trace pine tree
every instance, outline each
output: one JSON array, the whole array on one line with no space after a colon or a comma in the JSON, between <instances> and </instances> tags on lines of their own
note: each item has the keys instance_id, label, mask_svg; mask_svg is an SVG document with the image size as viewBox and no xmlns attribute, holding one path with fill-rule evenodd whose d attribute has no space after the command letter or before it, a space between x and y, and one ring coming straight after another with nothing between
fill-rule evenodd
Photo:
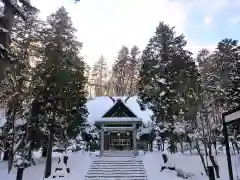
<instances>
[{"instance_id":1,"label":"pine tree","mask_svg":"<svg viewBox=\"0 0 240 180\"><path fill-rule=\"evenodd\" d=\"M10 144L6 143L5 144L10 152L10 157L4 157L5 160L9 159L9 170L10 172L13 162L13 157L15 152L18 151L22 153L22 164L19 163L19 160L16 165L18 166L17 178L22 179L23 170L31 164L24 163L26 158L31 159L32 157L25 151L30 151L33 149L29 146L26 150L26 146L30 140L30 134L28 129L15 127L15 120L23 119L27 118L22 113L27 109L30 102L30 94L29 83L30 83L32 68L31 70L29 59L40 54L41 48L36 44L40 41L38 40L39 35L38 31L42 28L41 27L42 22L37 18L36 12L26 10L27 13L25 14L26 20L24 20L17 16L14 18L13 25L11 33L12 42L10 46L9 54L12 59L16 59L7 70L5 78L2 82L2 94L3 102L7 105L8 111L7 117L8 116L4 131L5 135L8 136L11 129L12 133L8 139L10 139ZM13 144L18 144L18 148L13 148ZM27 155L23 153L24 151Z\"/></svg>"},{"instance_id":2,"label":"pine tree","mask_svg":"<svg viewBox=\"0 0 240 180\"><path fill-rule=\"evenodd\" d=\"M137 85L139 72L140 66L140 60L139 56L140 52L138 47L137 46L133 46L131 49L130 53L129 64L130 78L129 87L128 91L130 95L136 95L137 91Z\"/></svg>"},{"instance_id":3,"label":"pine tree","mask_svg":"<svg viewBox=\"0 0 240 180\"><path fill-rule=\"evenodd\" d=\"M51 173L52 146L54 143L60 147L61 151L65 151L69 140L75 138L80 133L81 125L85 122L87 113L86 109L84 105L86 102L86 98L85 87L86 79L84 75L85 71L85 65L81 57L78 55L81 48L82 44L77 41L74 34L76 30L73 28L71 20L66 11L62 6L57 12L49 16L48 21L49 27L46 31L44 36L45 40L45 49L43 61L37 66L34 79L35 87L33 91L35 99L39 102L41 102L41 108L43 108L45 113L45 121L41 121L42 125L49 137L47 158L45 172L45 178L49 177ZM53 138L58 140L53 143Z\"/></svg>"},{"instance_id":4,"label":"pine tree","mask_svg":"<svg viewBox=\"0 0 240 180\"><path fill-rule=\"evenodd\" d=\"M13 57L15 57L21 64L22 73L24 77L27 84L25 86L25 99L23 108L24 112L28 109L31 102L32 97L31 92L31 85L27 85L31 83L31 78L33 74L33 70L31 65L35 64L34 63L33 59L37 59L41 57L43 49L40 45L42 41L41 36L41 31L44 27L44 23L38 18L38 14L34 11L26 11L27 13L25 15L26 19L25 22L22 18L16 17L13 23L11 38L12 38L11 49L14 53ZM22 178L24 169L28 167L32 164L34 164L32 157L32 153L37 136L33 137L33 132L37 133L38 128L32 119L33 118L28 116L31 114L27 114L20 118L23 118L27 120L26 125L22 129L15 131L16 137L16 142L23 140L21 145L17 151L20 153L21 157L22 163L19 163L19 160L15 161L14 166L18 168L17 179L21 180Z\"/></svg>"},{"instance_id":5,"label":"pine tree","mask_svg":"<svg viewBox=\"0 0 240 180\"><path fill-rule=\"evenodd\" d=\"M99 59L94 65L92 69L92 77L94 82L95 90L95 95L97 96L101 96L106 95L108 73L107 68L107 64L105 59L103 55L99 58Z\"/></svg>"},{"instance_id":6,"label":"pine tree","mask_svg":"<svg viewBox=\"0 0 240 180\"><path fill-rule=\"evenodd\" d=\"M199 63L201 75L201 79L202 87L206 95L207 91L210 97L215 100L215 104L223 105L223 103L227 102L228 106L236 106L238 103L238 97L237 93L238 89L236 82L238 82L238 77L237 73L238 71L239 49L238 41L226 38L219 42L215 51L215 52L211 53L206 50L201 50L198 55L197 60Z\"/></svg>"},{"instance_id":7,"label":"pine tree","mask_svg":"<svg viewBox=\"0 0 240 180\"><path fill-rule=\"evenodd\" d=\"M129 60L130 58L129 53L129 49L125 46L123 46L118 53L118 55L114 63L112 70L113 82L113 86L115 93L117 96L121 96L127 93L127 87L130 81L131 76L129 76Z\"/></svg>"},{"instance_id":8,"label":"pine tree","mask_svg":"<svg viewBox=\"0 0 240 180\"><path fill-rule=\"evenodd\" d=\"M86 65L85 70L85 76L87 79L86 90L88 93L88 97L92 97L93 95L93 89L94 85L93 83L92 76L91 72L92 74L92 69L90 65L86 64L85 67Z\"/></svg>"},{"instance_id":9,"label":"pine tree","mask_svg":"<svg viewBox=\"0 0 240 180\"><path fill-rule=\"evenodd\" d=\"M157 28L154 36L150 40L142 55L142 64L140 73L139 90L139 97L143 103L147 104L149 108L153 110L155 117L158 121L173 122L173 117L179 115L180 110L189 111L184 105L186 100L187 100L186 96L190 89L193 89L193 95L195 91L197 75L198 75L195 63L191 57L191 53L183 48L187 45L183 35L177 36L175 33L174 28L172 28L162 22L161 22Z\"/></svg>"},{"instance_id":10,"label":"pine tree","mask_svg":"<svg viewBox=\"0 0 240 180\"><path fill-rule=\"evenodd\" d=\"M239 94L239 79L238 81L239 75L239 66L240 52L239 54L240 47L237 40L228 39L226 38L219 42L217 46L216 57L217 61L216 70L218 76L220 80L219 85L221 89L222 90L220 95L225 97L227 93L227 100L229 105L232 106L240 105Z\"/></svg>"}]
</instances>

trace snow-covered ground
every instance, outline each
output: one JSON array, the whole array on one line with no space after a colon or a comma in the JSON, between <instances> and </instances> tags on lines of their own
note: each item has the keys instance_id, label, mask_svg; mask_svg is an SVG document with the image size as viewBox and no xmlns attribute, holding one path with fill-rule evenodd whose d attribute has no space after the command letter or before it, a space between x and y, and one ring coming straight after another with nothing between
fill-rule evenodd
<instances>
[{"instance_id":1,"label":"snow-covered ground","mask_svg":"<svg viewBox=\"0 0 240 180\"><path fill-rule=\"evenodd\" d=\"M161 152L148 152L144 155L140 155L143 160L146 172L149 180L157 180L161 179L176 180L182 180L182 178L178 178L175 171L165 170L161 172L160 171L161 166L163 163ZM171 164L174 164L176 168L178 168L184 171L184 172L196 174L190 179L193 180L208 180L207 176L202 176L201 173L205 175L200 159L200 157L196 155L184 155L178 154L170 155L169 153L168 157L171 162ZM226 156L224 155L219 155L221 156L217 156L217 161L220 166L220 177L222 177L218 180L225 180L229 179L228 174L228 170ZM236 178L236 172L238 172L240 176L240 155L232 157L233 170Z\"/></svg>"},{"instance_id":2,"label":"snow-covered ground","mask_svg":"<svg viewBox=\"0 0 240 180\"><path fill-rule=\"evenodd\" d=\"M141 152L138 157L138 158L143 160L144 166L149 180L165 180L163 179L172 180L181 180L182 178L177 177L175 171L163 170L165 171L160 172L161 166L163 163L161 152L146 152L145 154ZM98 152L92 153L82 151L69 154L69 158L68 165L71 171L71 176L66 179L73 180L83 180L90 166L93 159L97 158ZM208 180L207 176L202 176L201 173L204 174L204 172L199 156L195 155L184 155L178 154L170 155L169 153L169 161L177 167L185 172L194 173L196 175L190 179L193 180ZM29 168L24 172L24 176L23 180L42 180L43 178L45 159L38 157L36 158L37 165ZM220 166L220 174L221 178L219 180L228 180L228 171L226 157L225 155L218 155L217 158L218 163ZM0 179L7 180L15 180L16 176L16 168L9 174L7 174L7 162L0 162ZM236 172L240 172L240 155L232 158L233 165L233 169L236 177ZM53 162L53 167L55 167L56 161L59 154L54 153ZM35 154L37 157L40 154Z\"/></svg>"},{"instance_id":3,"label":"snow-covered ground","mask_svg":"<svg viewBox=\"0 0 240 180\"><path fill-rule=\"evenodd\" d=\"M92 160L95 156L92 155L91 156L89 152L80 151L82 152L77 152L69 154L68 167L70 168L71 174L69 178L69 179L74 180L84 180L84 177L87 172L88 169L91 164ZM43 180L44 168L45 162L45 158L39 158L40 154L36 152L35 156L36 162L37 165L26 169L24 172L23 180ZM15 180L16 178L16 170L15 167L9 175L7 172L7 163L2 161L0 161L0 179L3 180ZM56 165L59 154L57 153L53 153L53 163L52 167L54 168Z\"/></svg>"}]
</instances>

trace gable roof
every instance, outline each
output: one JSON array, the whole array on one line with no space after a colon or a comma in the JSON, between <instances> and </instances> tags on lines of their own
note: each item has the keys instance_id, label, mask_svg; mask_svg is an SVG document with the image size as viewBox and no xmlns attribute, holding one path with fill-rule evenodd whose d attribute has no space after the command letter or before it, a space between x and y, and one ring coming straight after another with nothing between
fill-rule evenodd
<instances>
[{"instance_id":1,"label":"gable roof","mask_svg":"<svg viewBox=\"0 0 240 180\"><path fill-rule=\"evenodd\" d=\"M112 117L137 117L137 115L136 115L123 103L122 99L117 99L114 104L103 116L103 118ZM119 112L117 113L121 113L126 115L118 116L114 116L114 114L116 114L119 108L120 109L125 112Z\"/></svg>"},{"instance_id":2,"label":"gable roof","mask_svg":"<svg viewBox=\"0 0 240 180\"><path fill-rule=\"evenodd\" d=\"M94 124L95 120L103 117L117 102L118 101L113 102L113 101L110 97L106 96L103 96L99 97L95 97L87 102L86 104L89 114L87 119L89 124ZM113 97L113 99L118 100L116 99L121 99L125 106L129 108L137 117L142 119L143 123L148 123L148 121L151 121L152 111L146 108L146 110L142 111L137 101L138 97L136 96L134 96L130 97L125 103L127 96L123 96L121 97Z\"/></svg>"}]
</instances>

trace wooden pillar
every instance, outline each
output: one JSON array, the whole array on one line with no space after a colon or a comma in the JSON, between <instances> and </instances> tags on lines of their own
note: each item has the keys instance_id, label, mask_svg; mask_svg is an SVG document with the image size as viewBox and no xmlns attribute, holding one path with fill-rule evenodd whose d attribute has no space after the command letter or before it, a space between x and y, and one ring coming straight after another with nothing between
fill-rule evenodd
<instances>
[{"instance_id":1,"label":"wooden pillar","mask_svg":"<svg viewBox=\"0 0 240 180\"><path fill-rule=\"evenodd\" d=\"M104 128L102 124L100 131L100 156L103 156L104 154Z\"/></svg>"},{"instance_id":2,"label":"wooden pillar","mask_svg":"<svg viewBox=\"0 0 240 180\"><path fill-rule=\"evenodd\" d=\"M137 138L136 140L137 136L136 138L137 133L136 124L133 124L133 137L132 135L133 139L133 146L134 156L137 156Z\"/></svg>"}]
</instances>

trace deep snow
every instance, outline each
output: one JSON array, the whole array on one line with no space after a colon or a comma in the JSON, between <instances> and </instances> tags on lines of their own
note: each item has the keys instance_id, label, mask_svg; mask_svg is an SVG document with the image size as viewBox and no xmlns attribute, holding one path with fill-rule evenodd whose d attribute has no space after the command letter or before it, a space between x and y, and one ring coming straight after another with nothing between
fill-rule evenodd
<instances>
[{"instance_id":1,"label":"deep snow","mask_svg":"<svg viewBox=\"0 0 240 180\"><path fill-rule=\"evenodd\" d=\"M172 171L165 170L162 172L160 172L161 166L163 163L162 159L161 152L145 152L147 153L140 152L138 158L143 160L144 166L149 180L184 180L176 176L176 172ZM63 180L83 180L90 166L93 159L98 158L97 155L100 153L98 152L93 153L81 151L74 153L70 153L69 156L68 166L71 171L69 178L60 178ZM170 155L169 153L169 161L177 167L175 168L179 168L185 172L190 172L196 175L190 179L193 180L208 180L207 176L202 176L201 173L205 174L199 157L200 156L194 155L184 155L178 154ZM24 176L23 180L43 180L43 175L44 169L45 159L39 157L40 155L39 153L35 153L37 165L29 168L24 172ZM225 154L217 156L217 160L220 165L220 174L221 178L219 180L228 180L228 171L226 158ZM16 175L16 171L15 167L10 174L7 174L7 163L0 161L0 170L1 180L15 180ZM233 168L236 178L236 172L240 172L240 155L232 157ZM56 167L56 161L59 154L54 153L53 162L53 168ZM236 161L239 167L235 166Z\"/></svg>"}]
</instances>

